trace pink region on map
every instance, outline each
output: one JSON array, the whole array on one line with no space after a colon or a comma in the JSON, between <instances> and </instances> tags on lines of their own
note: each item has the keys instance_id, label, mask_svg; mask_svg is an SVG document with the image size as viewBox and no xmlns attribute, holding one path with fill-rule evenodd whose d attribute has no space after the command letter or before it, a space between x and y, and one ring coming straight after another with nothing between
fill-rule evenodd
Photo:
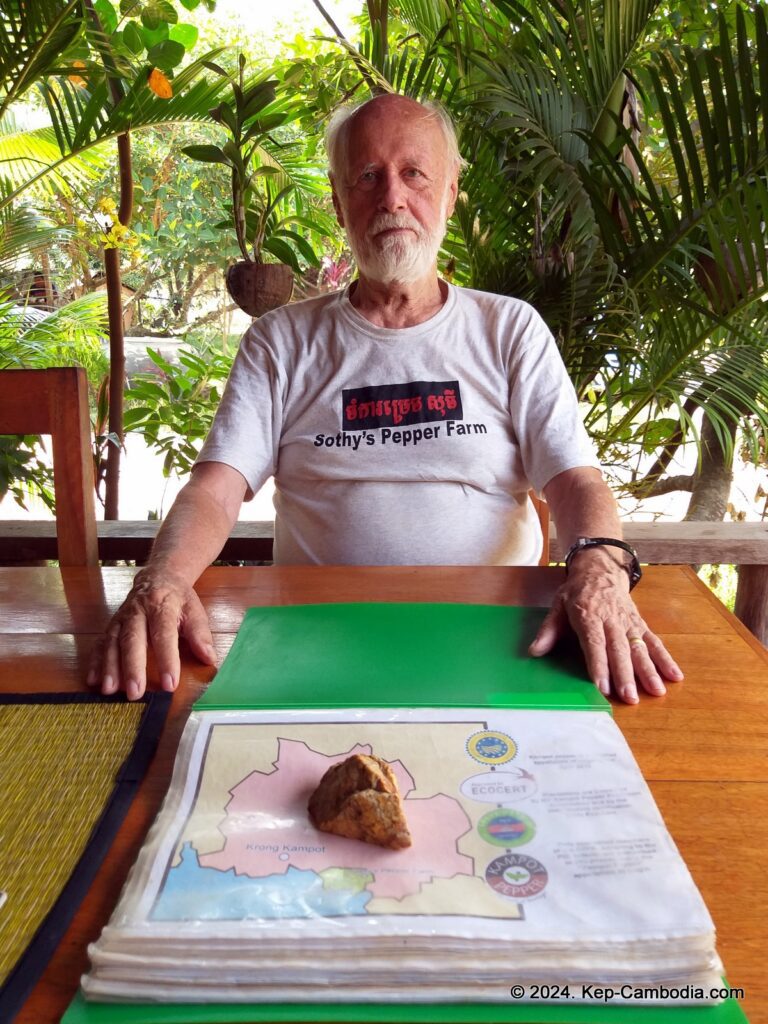
<instances>
[{"instance_id":1,"label":"pink region on map","mask_svg":"<svg viewBox=\"0 0 768 1024\"><path fill-rule=\"evenodd\" d=\"M307 802L326 769L354 754L372 754L370 745L356 745L347 752L329 756L312 750L303 742L280 738L273 772L253 772L233 788L224 819L219 826L226 843L221 851L199 857L200 865L255 878L286 872L288 867L319 872L332 868L369 872L373 877L366 887L375 897L399 899L418 892L421 886L437 878L450 878L457 874L474 875L474 858L458 853L457 841L472 825L458 801L442 793L425 799L407 798L415 783L400 761L390 762L402 795L413 844L409 849L394 851L320 832L308 821Z\"/></svg>"}]
</instances>

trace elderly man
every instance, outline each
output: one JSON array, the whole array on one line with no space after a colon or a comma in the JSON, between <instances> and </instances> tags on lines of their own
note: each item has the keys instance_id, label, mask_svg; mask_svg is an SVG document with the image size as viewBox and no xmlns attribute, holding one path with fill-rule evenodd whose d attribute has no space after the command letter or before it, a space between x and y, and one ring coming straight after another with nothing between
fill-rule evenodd
<instances>
[{"instance_id":1,"label":"elderly man","mask_svg":"<svg viewBox=\"0 0 768 1024\"><path fill-rule=\"evenodd\" d=\"M570 624L580 639L590 677L602 692L636 703L638 684L653 696L666 692L662 679L679 680L682 673L640 616L629 595L636 563L623 547L615 503L602 477L578 414L576 399L551 335L533 309L518 300L452 287L437 277L437 252L457 197L460 160L453 130L442 111L388 94L336 114L327 136L334 206L357 262L359 277L345 292L297 303L260 318L245 335L212 431L188 484L179 495L160 532L150 560L109 627L88 679L108 694L123 687L132 700L145 692L147 645L153 646L162 688L174 691L179 679L179 633L202 662L215 663L210 629L192 585L228 538L242 502L274 474L276 487L275 561L285 564L536 564L541 534L527 493L531 487L545 494L563 544L573 545L566 579L529 652L546 655Z\"/></svg>"}]
</instances>

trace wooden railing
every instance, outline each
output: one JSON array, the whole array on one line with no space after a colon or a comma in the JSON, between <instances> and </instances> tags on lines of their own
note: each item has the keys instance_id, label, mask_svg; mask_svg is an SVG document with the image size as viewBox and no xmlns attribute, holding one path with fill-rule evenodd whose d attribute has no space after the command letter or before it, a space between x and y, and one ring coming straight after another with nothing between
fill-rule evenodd
<instances>
[{"instance_id":1,"label":"wooden railing","mask_svg":"<svg viewBox=\"0 0 768 1024\"><path fill-rule=\"evenodd\" d=\"M700 563L733 564L740 568L735 613L764 645L768 647L768 522L742 523L659 522L647 523L624 521L624 537L637 549L641 562L648 564L696 564ZM57 558L55 523L39 521L0 521L0 564ZM160 523L156 521L98 522L99 557L103 561L146 561ZM274 524L270 521L238 522L219 556L224 561L271 562ZM550 553L553 561L559 560L563 554L553 526L550 531Z\"/></svg>"}]
</instances>

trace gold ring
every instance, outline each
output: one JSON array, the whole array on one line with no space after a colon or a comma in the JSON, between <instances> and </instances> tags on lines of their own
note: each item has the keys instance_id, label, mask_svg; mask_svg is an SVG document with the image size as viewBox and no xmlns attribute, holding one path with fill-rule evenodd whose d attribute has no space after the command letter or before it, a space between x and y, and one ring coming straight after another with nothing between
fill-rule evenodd
<instances>
[{"instance_id":1,"label":"gold ring","mask_svg":"<svg viewBox=\"0 0 768 1024\"><path fill-rule=\"evenodd\" d=\"M633 637L628 637L628 641L631 646L645 646L645 641L641 637L637 636L631 636Z\"/></svg>"}]
</instances>

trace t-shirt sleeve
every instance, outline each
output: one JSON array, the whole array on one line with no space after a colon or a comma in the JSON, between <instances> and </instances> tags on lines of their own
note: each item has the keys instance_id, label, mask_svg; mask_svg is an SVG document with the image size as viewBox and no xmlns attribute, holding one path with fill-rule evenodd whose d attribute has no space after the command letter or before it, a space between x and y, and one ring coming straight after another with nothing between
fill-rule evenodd
<instances>
[{"instance_id":1,"label":"t-shirt sleeve","mask_svg":"<svg viewBox=\"0 0 768 1024\"><path fill-rule=\"evenodd\" d=\"M583 423L575 391L551 333L538 313L531 307L525 307L520 319L521 332L511 361L510 374L510 412L519 443L526 476L536 492L540 493L549 481L561 472L578 467L601 467L596 452Z\"/></svg>"},{"instance_id":2,"label":"t-shirt sleeve","mask_svg":"<svg viewBox=\"0 0 768 1024\"><path fill-rule=\"evenodd\" d=\"M196 463L215 461L224 463L239 471L247 481L250 499L276 470L281 431L283 400L283 374L267 338L262 335L258 325L253 325L243 337L213 423Z\"/></svg>"}]
</instances>

